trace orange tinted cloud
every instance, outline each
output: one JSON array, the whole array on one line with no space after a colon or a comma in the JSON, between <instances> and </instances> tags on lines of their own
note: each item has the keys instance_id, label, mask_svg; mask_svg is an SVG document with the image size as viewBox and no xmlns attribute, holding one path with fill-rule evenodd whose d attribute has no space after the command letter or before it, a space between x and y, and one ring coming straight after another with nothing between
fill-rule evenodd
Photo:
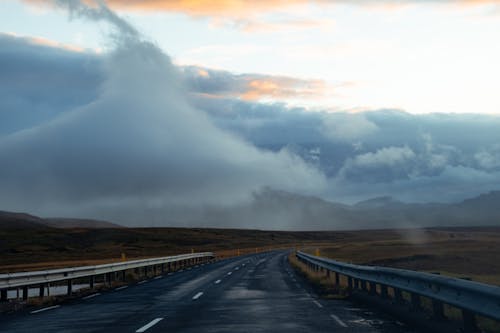
<instances>
[{"instance_id":1,"label":"orange tinted cloud","mask_svg":"<svg viewBox=\"0 0 500 333\"><path fill-rule=\"evenodd\" d=\"M430 0L426 1L412 0L383 0L381 1L369 0L263 0L106 0L107 4L114 9L127 10L180 12L195 16L227 17L236 18L244 18L254 14L265 13L280 10L285 10L292 6L315 4L327 5L332 4L344 4L365 5L392 8L399 5L406 4L433 4L470 5L500 4L500 0ZM51 3L51 0L25 0L23 1L34 3ZM95 3L95 0L83 0L84 2Z\"/></svg>"},{"instance_id":2,"label":"orange tinted cloud","mask_svg":"<svg viewBox=\"0 0 500 333\"><path fill-rule=\"evenodd\" d=\"M287 77L264 76L257 78L248 78L246 81L245 90L240 92L239 98L240 97L245 100L256 100L268 98L277 99L298 98L302 99L318 97L325 94L326 86L325 82L321 80L306 80Z\"/></svg>"},{"instance_id":3,"label":"orange tinted cloud","mask_svg":"<svg viewBox=\"0 0 500 333\"><path fill-rule=\"evenodd\" d=\"M235 74L230 72L205 68L196 66L187 66L182 68L186 80L192 92L204 97L217 98L237 98L250 101L265 99L277 100L300 99L311 99L324 96L328 93L330 86L322 80L312 79L305 79L282 76L277 76L261 74Z\"/></svg>"},{"instance_id":4,"label":"orange tinted cloud","mask_svg":"<svg viewBox=\"0 0 500 333\"><path fill-rule=\"evenodd\" d=\"M22 39L32 44L49 47L62 49L73 52L84 52L88 51L87 49L74 45L69 44L61 43L41 37L35 36L20 36L14 33L0 33L0 34L4 34L10 36Z\"/></svg>"}]
</instances>

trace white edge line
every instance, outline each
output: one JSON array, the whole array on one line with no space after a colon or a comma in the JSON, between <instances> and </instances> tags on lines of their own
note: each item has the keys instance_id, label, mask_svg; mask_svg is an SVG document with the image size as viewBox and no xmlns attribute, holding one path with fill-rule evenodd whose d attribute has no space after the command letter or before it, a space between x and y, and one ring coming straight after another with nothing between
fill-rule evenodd
<instances>
[{"instance_id":1,"label":"white edge line","mask_svg":"<svg viewBox=\"0 0 500 333\"><path fill-rule=\"evenodd\" d=\"M344 327L348 327L348 325L342 321L339 317L333 314L330 314L330 317L336 321L340 326Z\"/></svg>"},{"instance_id":2,"label":"white edge line","mask_svg":"<svg viewBox=\"0 0 500 333\"><path fill-rule=\"evenodd\" d=\"M140 284L138 285L146 283L150 280L144 280L139 282L136 284Z\"/></svg>"},{"instance_id":3,"label":"white edge line","mask_svg":"<svg viewBox=\"0 0 500 333\"><path fill-rule=\"evenodd\" d=\"M218 284L222 281L220 280L221 279L217 280L216 279L215 284Z\"/></svg>"},{"instance_id":4,"label":"white edge line","mask_svg":"<svg viewBox=\"0 0 500 333\"><path fill-rule=\"evenodd\" d=\"M323 305L316 300L313 300L313 301L319 308L323 308Z\"/></svg>"},{"instance_id":5,"label":"white edge line","mask_svg":"<svg viewBox=\"0 0 500 333\"><path fill-rule=\"evenodd\" d=\"M195 300L196 300L203 295L203 292L198 292L195 296L194 295L192 299Z\"/></svg>"},{"instance_id":6,"label":"white edge line","mask_svg":"<svg viewBox=\"0 0 500 333\"><path fill-rule=\"evenodd\" d=\"M164 319L162 318L157 318L135 331L136 333L140 333L144 332L150 328L155 325L162 320Z\"/></svg>"},{"instance_id":7,"label":"white edge line","mask_svg":"<svg viewBox=\"0 0 500 333\"><path fill-rule=\"evenodd\" d=\"M116 288L115 291L123 290L124 289L128 288L128 286L121 286L123 287Z\"/></svg>"},{"instance_id":8,"label":"white edge line","mask_svg":"<svg viewBox=\"0 0 500 333\"><path fill-rule=\"evenodd\" d=\"M92 298L100 295L100 293L94 293L96 294L92 294L82 298L83 299L85 300L90 299Z\"/></svg>"},{"instance_id":9,"label":"white edge line","mask_svg":"<svg viewBox=\"0 0 500 333\"><path fill-rule=\"evenodd\" d=\"M154 278L155 280L160 279L164 276L158 275L160 276L158 276Z\"/></svg>"},{"instance_id":10,"label":"white edge line","mask_svg":"<svg viewBox=\"0 0 500 333\"><path fill-rule=\"evenodd\" d=\"M36 310L30 312L31 314L35 314L41 312L53 309L58 308L61 306L59 305L55 305L53 306L52 306Z\"/></svg>"}]
</instances>

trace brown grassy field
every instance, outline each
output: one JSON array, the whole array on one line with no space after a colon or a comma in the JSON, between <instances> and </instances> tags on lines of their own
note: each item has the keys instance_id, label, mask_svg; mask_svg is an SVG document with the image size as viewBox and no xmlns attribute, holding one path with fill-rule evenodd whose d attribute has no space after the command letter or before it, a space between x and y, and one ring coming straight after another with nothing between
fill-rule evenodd
<instances>
[{"instance_id":1,"label":"brown grassy field","mask_svg":"<svg viewBox=\"0 0 500 333\"><path fill-rule=\"evenodd\" d=\"M213 251L219 256L224 257L281 247L296 247L314 253L318 247L321 255L348 262L435 272L455 276L472 278L473 280L500 285L500 261L495 259L500 253L500 228L487 228L438 228L418 230L380 230L312 232L294 232L224 229L143 228L143 229L122 228L118 229L59 229L51 228L29 229L0 229L0 272L8 272L107 263L121 260L122 253L126 254L126 260L192 252Z\"/></svg>"},{"instance_id":2,"label":"brown grassy field","mask_svg":"<svg viewBox=\"0 0 500 333\"><path fill-rule=\"evenodd\" d=\"M319 246L320 255L346 262L379 266L385 266L431 272L438 272L442 274L464 278L469 278L475 281L500 285L500 262L497 258L500 253L500 228L488 227L490 228L439 228L419 230L410 230L360 231L336 242L326 246ZM307 251L313 254L316 252L316 248L308 247Z\"/></svg>"},{"instance_id":3,"label":"brown grassy field","mask_svg":"<svg viewBox=\"0 0 500 333\"><path fill-rule=\"evenodd\" d=\"M300 245L330 243L336 240L337 235L333 232L324 233L312 232L281 232L250 230L224 229L147 228L139 229L126 228L114 229L58 229L52 228L18 229L0 229L0 273L9 272L97 264L120 261L123 252L127 260L170 255L182 253L213 251L219 256L223 257L265 250L279 247Z\"/></svg>"}]
</instances>

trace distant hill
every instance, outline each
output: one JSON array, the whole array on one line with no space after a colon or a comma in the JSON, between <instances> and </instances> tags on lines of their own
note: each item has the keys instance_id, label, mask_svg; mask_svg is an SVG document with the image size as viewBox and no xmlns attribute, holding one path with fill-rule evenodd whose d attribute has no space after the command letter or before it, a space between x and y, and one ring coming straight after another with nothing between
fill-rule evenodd
<instances>
[{"instance_id":1,"label":"distant hill","mask_svg":"<svg viewBox=\"0 0 500 333\"><path fill-rule=\"evenodd\" d=\"M254 195L254 199L251 203L233 207L206 207L202 210L197 211L193 210L180 212L170 211L170 215L164 221L165 225L192 226L209 226L286 230L348 230L390 228L405 228L443 226L500 226L500 192L493 192L460 202L451 204L433 203L404 203L389 197L381 197L368 200L352 205L347 205L328 201L315 197L298 195L280 191L268 190Z\"/></svg>"},{"instance_id":2,"label":"distant hill","mask_svg":"<svg viewBox=\"0 0 500 333\"><path fill-rule=\"evenodd\" d=\"M124 227L110 222L97 220L87 219L63 218L42 218L24 213L0 211L0 228L4 229L27 228L86 228L90 229L103 228L122 228Z\"/></svg>"},{"instance_id":3,"label":"distant hill","mask_svg":"<svg viewBox=\"0 0 500 333\"><path fill-rule=\"evenodd\" d=\"M43 223L43 219L35 216L23 213L17 213L2 211L0 211L0 228L4 229L19 228L46 228L47 226Z\"/></svg>"},{"instance_id":4,"label":"distant hill","mask_svg":"<svg viewBox=\"0 0 500 333\"><path fill-rule=\"evenodd\" d=\"M405 203L389 197L381 197L363 201L353 205L349 205L327 201L316 197L301 195L269 189L255 194L251 202L230 206L205 206L201 208L170 207L167 214L162 214L154 223L154 227L194 227L258 229L265 230L299 230L303 231L322 230L349 230L391 228L440 227L463 226L471 227L478 226L500 226L500 191L494 191L453 204L431 203ZM104 221L68 218L43 218L21 213L0 212L0 228L121 228L122 226ZM153 227L145 222L134 226L141 227Z\"/></svg>"}]
</instances>

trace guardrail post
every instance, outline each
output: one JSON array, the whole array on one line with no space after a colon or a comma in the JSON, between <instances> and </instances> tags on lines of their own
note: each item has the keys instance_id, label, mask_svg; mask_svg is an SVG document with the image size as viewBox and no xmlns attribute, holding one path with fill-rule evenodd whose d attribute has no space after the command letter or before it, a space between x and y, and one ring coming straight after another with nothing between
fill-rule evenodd
<instances>
[{"instance_id":1,"label":"guardrail post","mask_svg":"<svg viewBox=\"0 0 500 333\"><path fill-rule=\"evenodd\" d=\"M89 277L89 287L90 289L94 289L95 276L93 275Z\"/></svg>"},{"instance_id":2,"label":"guardrail post","mask_svg":"<svg viewBox=\"0 0 500 333\"><path fill-rule=\"evenodd\" d=\"M121 273L121 281L124 282L126 281L126 270L122 270Z\"/></svg>"},{"instance_id":3,"label":"guardrail post","mask_svg":"<svg viewBox=\"0 0 500 333\"><path fill-rule=\"evenodd\" d=\"M335 284L338 286L340 286L340 274L337 272L335 272Z\"/></svg>"},{"instance_id":4,"label":"guardrail post","mask_svg":"<svg viewBox=\"0 0 500 333\"><path fill-rule=\"evenodd\" d=\"M421 308L421 300L420 295L415 293L411 293L411 305L413 310L420 310Z\"/></svg>"},{"instance_id":5,"label":"guardrail post","mask_svg":"<svg viewBox=\"0 0 500 333\"><path fill-rule=\"evenodd\" d=\"M40 284L39 289L39 297L42 298L44 297L45 291L45 284L41 283L43 284Z\"/></svg>"},{"instance_id":6,"label":"guardrail post","mask_svg":"<svg viewBox=\"0 0 500 333\"><path fill-rule=\"evenodd\" d=\"M462 315L464 332L468 333L479 332L479 330L477 326L476 318L473 312L463 309L462 311Z\"/></svg>"},{"instance_id":7,"label":"guardrail post","mask_svg":"<svg viewBox=\"0 0 500 333\"><path fill-rule=\"evenodd\" d=\"M351 292L353 288L353 278L349 276L347 277L348 281L348 291Z\"/></svg>"},{"instance_id":8,"label":"guardrail post","mask_svg":"<svg viewBox=\"0 0 500 333\"><path fill-rule=\"evenodd\" d=\"M360 283L359 279L355 278L354 279L354 287L355 289L359 289L360 287Z\"/></svg>"},{"instance_id":9,"label":"guardrail post","mask_svg":"<svg viewBox=\"0 0 500 333\"><path fill-rule=\"evenodd\" d=\"M376 283L374 282L369 282L369 287L370 285L369 291L370 295L375 295L377 294L376 289Z\"/></svg>"},{"instance_id":10,"label":"guardrail post","mask_svg":"<svg viewBox=\"0 0 500 333\"><path fill-rule=\"evenodd\" d=\"M389 298L388 289L387 285L382 284L380 285L381 287L381 297L385 299L388 299Z\"/></svg>"},{"instance_id":11,"label":"guardrail post","mask_svg":"<svg viewBox=\"0 0 500 333\"><path fill-rule=\"evenodd\" d=\"M363 280L359 281L361 282L361 289L366 292L368 288L367 287L367 281Z\"/></svg>"},{"instance_id":12,"label":"guardrail post","mask_svg":"<svg viewBox=\"0 0 500 333\"><path fill-rule=\"evenodd\" d=\"M67 295L71 295L72 293L72 279L68 279L67 282Z\"/></svg>"},{"instance_id":13,"label":"guardrail post","mask_svg":"<svg viewBox=\"0 0 500 333\"><path fill-rule=\"evenodd\" d=\"M8 290L6 289L4 289L0 291L0 301L4 302L7 301L8 297L7 292L8 294Z\"/></svg>"},{"instance_id":14,"label":"guardrail post","mask_svg":"<svg viewBox=\"0 0 500 333\"><path fill-rule=\"evenodd\" d=\"M393 288L394 294L394 299L396 303L400 304L404 303L404 302L401 289L395 288Z\"/></svg>"},{"instance_id":15,"label":"guardrail post","mask_svg":"<svg viewBox=\"0 0 500 333\"><path fill-rule=\"evenodd\" d=\"M106 280L106 284L107 282L108 287L111 286L112 282L112 274L110 271L109 273L107 273L105 278Z\"/></svg>"},{"instance_id":16,"label":"guardrail post","mask_svg":"<svg viewBox=\"0 0 500 333\"><path fill-rule=\"evenodd\" d=\"M444 311L444 307L443 303L437 300L433 299L432 300L433 314L433 318L439 320L445 319Z\"/></svg>"},{"instance_id":17,"label":"guardrail post","mask_svg":"<svg viewBox=\"0 0 500 333\"><path fill-rule=\"evenodd\" d=\"M23 295L22 299L25 301L28 300L29 287L27 286L23 286Z\"/></svg>"}]
</instances>

